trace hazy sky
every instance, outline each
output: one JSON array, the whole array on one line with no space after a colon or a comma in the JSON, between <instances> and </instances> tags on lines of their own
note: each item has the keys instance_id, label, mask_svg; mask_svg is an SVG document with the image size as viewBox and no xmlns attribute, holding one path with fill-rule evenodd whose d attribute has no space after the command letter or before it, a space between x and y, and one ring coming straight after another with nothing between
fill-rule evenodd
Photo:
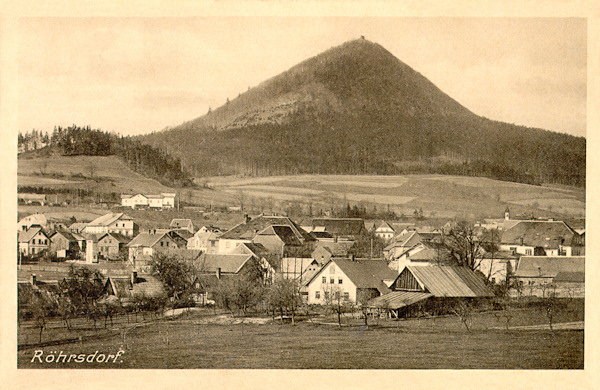
<instances>
[{"instance_id":1,"label":"hazy sky","mask_svg":"<svg viewBox=\"0 0 600 390\"><path fill-rule=\"evenodd\" d=\"M24 132L33 128L50 131L55 125L85 125L132 135L152 132L196 118L261 82L284 71L303 60L361 35L383 46L398 58L425 76L446 93L475 113L496 120L585 136L586 122L586 68L587 48L585 19L539 18L409 18L212 17L204 18L22 18L19 27L19 129Z\"/></svg>"}]
</instances>

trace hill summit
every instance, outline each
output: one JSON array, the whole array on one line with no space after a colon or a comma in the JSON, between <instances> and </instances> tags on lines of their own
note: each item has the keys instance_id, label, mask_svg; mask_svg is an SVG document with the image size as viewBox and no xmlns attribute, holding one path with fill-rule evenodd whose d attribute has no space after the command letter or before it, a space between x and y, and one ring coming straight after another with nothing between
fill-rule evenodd
<instances>
[{"instance_id":1,"label":"hill summit","mask_svg":"<svg viewBox=\"0 0 600 390\"><path fill-rule=\"evenodd\" d=\"M171 129L141 137L142 141L165 149L181 158L183 164L197 175L241 174L262 175L308 173L372 174L437 173L482 176L498 179L532 183L550 182L583 186L585 182L585 138L493 121L476 115L443 92L423 76L405 64L380 45L364 39L358 39L344 43L309 59L241 94L224 105L198 118Z\"/></svg>"}]
</instances>

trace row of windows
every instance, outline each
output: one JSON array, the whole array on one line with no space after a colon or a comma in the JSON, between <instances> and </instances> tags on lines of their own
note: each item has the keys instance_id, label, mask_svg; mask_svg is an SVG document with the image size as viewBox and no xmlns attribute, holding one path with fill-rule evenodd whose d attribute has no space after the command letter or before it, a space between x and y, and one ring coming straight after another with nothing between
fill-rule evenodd
<instances>
[{"instance_id":1,"label":"row of windows","mask_svg":"<svg viewBox=\"0 0 600 390\"><path fill-rule=\"evenodd\" d=\"M327 277L323 276L322 279L322 284L326 284L327 282ZM329 281L331 285L335 283L335 278L331 277ZM342 278L338 278L338 284L343 284L343 280Z\"/></svg>"},{"instance_id":2,"label":"row of windows","mask_svg":"<svg viewBox=\"0 0 600 390\"><path fill-rule=\"evenodd\" d=\"M47 245L48 244L48 240L46 239L38 239L37 242L38 240L37 244L43 244ZM35 239L33 239L32 242L32 244L36 244Z\"/></svg>"},{"instance_id":3,"label":"row of windows","mask_svg":"<svg viewBox=\"0 0 600 390\"><path fill-rule=\"evenodd\" d=\"M319 299L321 298L321 294L320 291L315 291L315 299ZM344 292L343 295L343 299L345 300L349 300L349 292ZM325 291L324 294L324 299L327 300L329 299L329 291ZM338 291L336 292L335 293L335 299L339 299L340 297L340 292Z\"/></svg>"}]
</instances>

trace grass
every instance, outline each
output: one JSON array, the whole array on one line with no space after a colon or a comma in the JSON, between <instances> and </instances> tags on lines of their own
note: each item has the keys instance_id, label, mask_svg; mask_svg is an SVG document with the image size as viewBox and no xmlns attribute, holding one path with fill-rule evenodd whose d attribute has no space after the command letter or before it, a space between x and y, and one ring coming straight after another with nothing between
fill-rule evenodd
<instances>
[{"instance_id":1,"label":"grass","mask_svg":"<svg viewBox=\"0 0 600 390\"><path fill-rule=\"evenodd\" d=\"M124 342L120 335L67 345L39 348L46 354L62 351L69 354L116 353L120 348L125 351L122 361L108 365L96 363L72 363L49 364L31 363L35 349L18 351L18 367L23 368L159 368L208 368L231 369L253 368L274 369L529 369L548 369L583 368L584 331L504 330L486 328L495 322L490 317L477 323L470 334L455 324L460 321L455 317L440 318L434 326L422 320L386 321L384 326L349 326L313 325L304 321L295 325L274 323L263 325L249 324L223 325L200 323L197 313L173 320L163 320L130 330ZM531 314L534 322L540 322L532 310L524 310Z\"/></svg>"}]
</instances>

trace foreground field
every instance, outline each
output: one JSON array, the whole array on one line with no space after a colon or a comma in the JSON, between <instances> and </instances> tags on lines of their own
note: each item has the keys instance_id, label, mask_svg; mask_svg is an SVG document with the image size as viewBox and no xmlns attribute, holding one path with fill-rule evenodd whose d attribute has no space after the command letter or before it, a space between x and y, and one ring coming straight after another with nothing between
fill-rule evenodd
<instances>
[{"instance_id":1,"label":"foreground field","mask_svg":"<svg viewBox=\"0 0 600 390\"><path fill-rule=\"evenodd\" d=\"M348 320L343 328L334 325L302 322L294 326L277 322L260 325L241 321L218 323L206 321L207 315L192 314L173 320L161 320L130 329L125 336L118 332L113 336L70 344L26 349L18 352L18 364L20 368L207 368L234 369L248 368L371 369L542 369L584 368L584 332L580 330L504 330L501 323L490 313L478 315L471 332L466 332L457 317L445 317L434 320L382 321L367 328L359 325L360 321ZM65 354L115 354L120 350L124 351L117 361L106 363L41 363L32 359L37 350L47 355L61 352ZM542 316L535 312L530 312L528 321L518 320L514 323L543 323Z\"/></svg>"}]
</instances>

